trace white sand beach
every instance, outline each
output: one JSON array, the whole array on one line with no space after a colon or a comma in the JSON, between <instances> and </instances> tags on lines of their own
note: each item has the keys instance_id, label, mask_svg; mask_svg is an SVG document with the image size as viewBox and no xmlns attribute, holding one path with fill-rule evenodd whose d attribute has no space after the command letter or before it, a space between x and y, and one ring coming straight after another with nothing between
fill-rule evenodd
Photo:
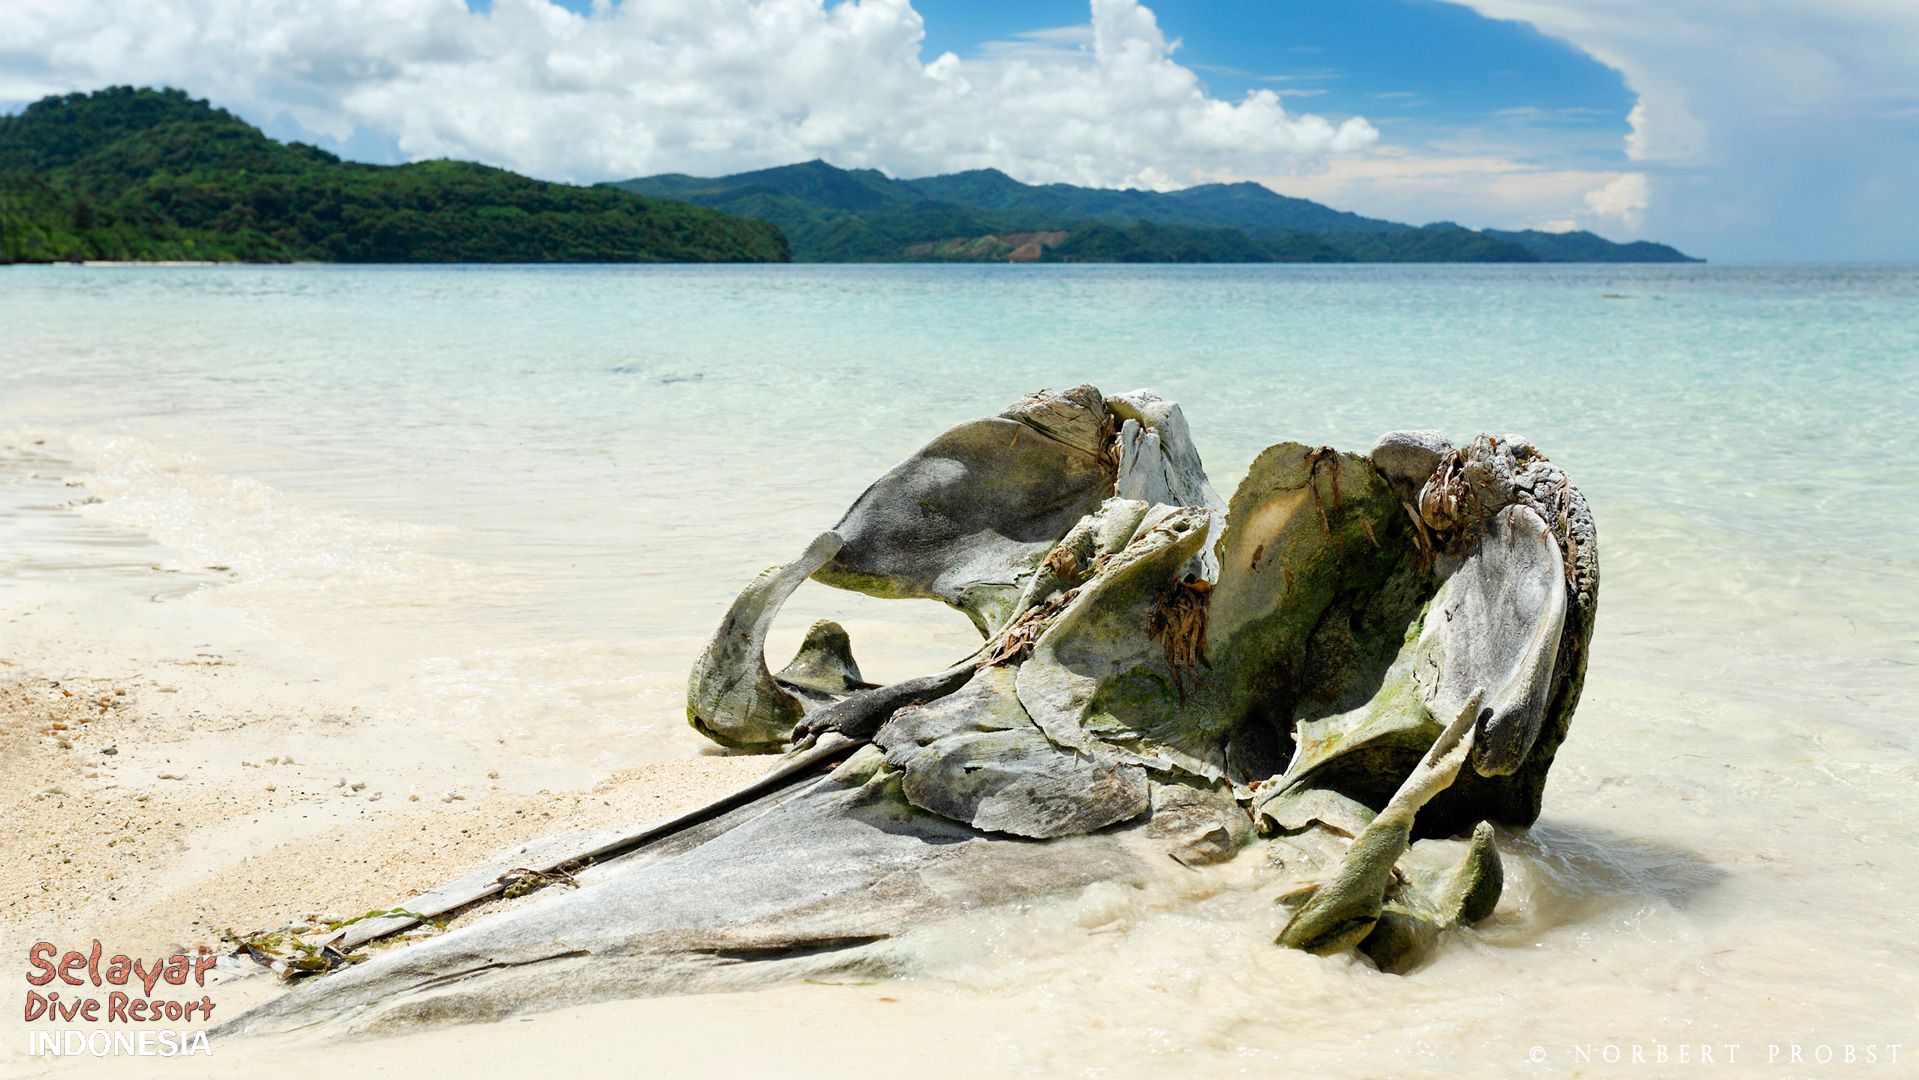
<instances>
[{"instance_id":1,"label":"white sand beach","mask_svg":"<svg viewBox=\"0 0 1919 1080\"><path fill-rule=\"evenodd\" d=\"M564 829L650 822L752 779L768 759L718 753L684 723L685 674L736 589L828 526L866 483L941 429L1046 385L1154 386L1182 401L1217 487L1229 491L1260 447L1287 438L1359 449L1393 426L1524 431L1593 498L1606 574L1590 674L1535 829L1500 835L1509 875L1499 910L1408 977L1274 947L1279 912L1253 900L1232 863L1161 891L1106 888L924 930L919 968L894 981L595 1004L372 1040L330 1032L215 1041L211 1059L31 1057L15 981L0 1044L7 1075L243 1076L291 1066L394 1076L558 1070L578 1075L922 1075L1620 1075L1605 1055L1686 1055L1699 1075L1821 1075L1813 1054L1876 1054L1844 1075L1904 1075L1887 1060L1919 1024L1910 822L1919 805L1911 710L1918 567L1899 540L1919 473L1882 452L1915 403L1914 369L1887 360L1919 348L1909 272L1838 282L1732 269L1514 271L1094 268L1016 284L987 273L795 268L737 271L179 269L28 272L0 294L0 316L17 328L0 379L0 937L16 980L34 941L151 954L226 948L220 936L391 908L525 840ZM871 678L917 675L973 647L965 619L934 604L879 601L806 585L775 628L776 662L815 617L839 617ZM274 977L232 966L207 987L222 1020L283 991Z\"/></svg>"}]
</instances>

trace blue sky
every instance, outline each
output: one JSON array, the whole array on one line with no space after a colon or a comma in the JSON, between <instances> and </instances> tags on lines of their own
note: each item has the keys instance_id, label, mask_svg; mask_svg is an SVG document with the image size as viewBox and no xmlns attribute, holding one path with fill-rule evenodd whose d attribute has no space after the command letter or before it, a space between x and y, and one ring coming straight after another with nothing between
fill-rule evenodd
<instances>
[{"instance_id":1,"label":"blue sky","mask_svg":"<svg viewBox=\"0 0 1919 1080\"><path fill-rule=\"evenodd\" d=\"M1534 124L1594 138L1566 140L1568 152L1620 160L1628 113L1635 99L1617 72L1522 22L1487 19L1462 6L1430 0L1327 0L1318 3L1271 0L1161 0L1150 5L1167 33L1179 41L1178 59L1200 73L1212 92L1230 98L1258 88L1276 89L1301 109L1366 116L1378 126L1397 126L1414 138L1442 137L1466 129L1509 127L1521 109ZM966 55L1014 42L1037 30L1085 25L1087 8L1081 0L923 0L916 5L927 20L926 53L950 51Z\"/></svg>"},{"instance_id":2,"label":"blue sky","mask_svg":"<svg viewBox=\"0 0 1919 1080\"><path fill-rule=\"evenodd\" d=\"M1748 0L782 0L156 0L152 0L8 0L0 5L0 109L53 93L119 83L179 86L233 110L279 137L309 140L365 161L469 157L542 177L583 182L673 170L708 175L816 158L908 176L993 165L1025 180L1162 188L1241 178L1378 217L1496 227L1587 228L1616 239L1650 237L1717 259L1912 259L1919 256L1919 212L1908 192L1919 173L1919 0L1755 4Z\"/></svg>"}]
</instances>

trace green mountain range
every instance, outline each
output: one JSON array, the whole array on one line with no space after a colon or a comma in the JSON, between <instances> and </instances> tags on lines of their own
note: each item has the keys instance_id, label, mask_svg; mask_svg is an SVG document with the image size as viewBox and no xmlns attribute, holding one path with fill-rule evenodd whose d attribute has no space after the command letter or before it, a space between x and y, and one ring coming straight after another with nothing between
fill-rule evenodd
<instances>
[{"instance_id":1,"label":"green mountain range","mask_svg":"<svg viewBox=\"0 0 1919 1080\"><path fill-rule=\"evenodd\" d=\"M0 262L143 260L390 262L931 261L1220 262L1691 262L1665 244L1611 242L1588 232L1477 231L1446 223L1416 227L1340 211L1252 183L1212 184L1165 192L1025 184L991 168L906 181L817 161L712 179L670 174L589 187L539 181L482 165L441 159L391 167L351 163L313 146L275 141L234 116L176 90L117 88L40 100L15 116L0 116Z\"/></svg>"},{"instance_id":2,"label":"green mountain range","mask_svg":"<svg viewBox=\"0 0 1919 1080\"><path fill-rule=\"evenodd\" d=\"M1168 192L1085 188L1066 184L1027 185L993 168L904 181L870 169L849 170L816 161L716 178L668 174L613 183L609 186L648 196L681 200L776 224L786 233L797 261L1373 262L1695 262L1667 245L1645 242L1617 244L1589 232L1477 231L1446 222L1417 227L1358 215L1278 193L1257 183L1209 184Z\"/></svg>"},{"instance_id":3,"label":"green mountain range","mask_svg":"<svg viewBox=\"0 0 1919 1080\"><path fill-rule=\"evenodd\" d=\"M440 160L391 167L349 163L313 146L274 141L241 120L179 91L121 87L41 100L15 116L0 116L0 261L153 260L388 262L552 262L785 261L787 244L777 227L708 209L609 189L543 182L477 164Z\"/></svg>"}]
</instances>

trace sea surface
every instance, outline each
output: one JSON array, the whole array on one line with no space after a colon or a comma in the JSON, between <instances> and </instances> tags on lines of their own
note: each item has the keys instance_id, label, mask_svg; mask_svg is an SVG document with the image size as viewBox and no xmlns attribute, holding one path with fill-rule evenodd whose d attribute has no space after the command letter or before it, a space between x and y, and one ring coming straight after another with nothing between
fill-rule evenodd
<instances>
[{"instance_id":1,"label":"sea surface","mask_svg":"<svg viewBox=\"0 0 1919 1080\"><path fill-rule=\"evenodd\" d=\"M949 425L997 411L1034 389L1090 382L1111 393L1145 386L1181 403L1216 487L1228 494L1261 448L1288 439L1364 452L1383 431L1411 427L1524 435L1567 470L1592 501L1602 543L1599 621L1584 698L1533 832L1502 837L1512 873L1502 912L1407 979L1273 948L1274 915L1227 886L1173 899L1101 896L958 930L929 986L960 998L1022 1003L1000 1038L1007 1063L1099 1075L1115 1052L1203 1071L1367 1076L1427 1069L1477 1075L1616 1075L1641 1056L1719 1047L1707 1068L1784 1075L1916 1075L1919 1067L1919 541L1919 267L1279 267L5 268L0 279L0 657L44 665L37 644L90 632L21 617L22 598L57 590L112 590L235 619L281 662L308 665L316 695L595 771L701 752L682 714L685 672L734 592L763 567L792 558L882 472ZM779 650L816 617L841 617L871 677L924 672L971 647L965 619L934 604L867 600L808 584L780 623Z\"/></svg>"}]
</instances>

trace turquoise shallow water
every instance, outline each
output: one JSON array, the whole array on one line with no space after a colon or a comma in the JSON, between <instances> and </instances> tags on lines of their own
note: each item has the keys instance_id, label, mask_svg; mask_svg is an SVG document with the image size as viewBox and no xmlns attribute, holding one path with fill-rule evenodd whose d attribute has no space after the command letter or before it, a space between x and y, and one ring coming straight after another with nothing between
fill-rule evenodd
<instances>
[{"instance_id":1,"label":"turquoise shallow water","mask_svg":"<svg viewBox=\"0 0 1919 1080\"><path fill-rule=\"evenodd\" d=\"M1597 507L1607 571L1604 638L1706 656L1731 639L1744 646L1672 674L1735 692L1787 665L1824 692L1846 682L1875 709L1894 704L1872 688L1911 663L1919 564L1910 541L1919 464L1905 449L1919 402L1919 269L1683 267L1096 267L994 268L14 269L0 277L0 423L137 436L325 511L444 530L421 542L516 588L488 600L491 619L534 635L618 637L684 632L750 572L799 548L873 478L937 431L1042 387L1090 381L1111 391L1147 385L1182 403L1217 485L1226 492L1260 448L1285 438L1361 449L1398 426L1523 433L1569 469ZM232 507L182 505L168 511L218 531Z\"/></svg>"},{"instance_id":2,"label":"turquoise shallow water","mask_svg":"<svg viewBox=\"0 0 1919 1080\"><path fill-rule=\"evenodd\" d=\"M1568 470L1592 500L1601 536L1602 602L1587 697L1556 772L1520 890L1539 912L1475 941L1421 989L1390 992L1429 1024L1379 1030L1380 1045L1479 1046L1501 1062L1532 1010L1556 1011L1554 1061L1576 1040L1671 1037L1889 1039L1917 1023L1910 822L1919 811L1919 550L1918 546L1919 269L1824 267L997 267L13 269L0 278L0 481L72 474L97 501L67 514L83 526L151 537L155 551L132 558L21 511L0 518L0 585L144 572L149 559L229 568L193 596L364 673L414 712L533 731L567 752L676 757L697 749L677 712L685 669L737 586L829 525L867 483L938 431L1047 386L1151 387L1182 404L1217 487L1228 493L1259 449L1285 439L1359 449L1400 426L1523 434ZM787 621L850 610L856 647L882 675L901 676L964 641L963 623L936 608L856 602L816 589ZM1269 992L1192 991L1222 1028L1271 1020ZM980 979L1090 980L1078 958L1002 963ZM1387 992L1372 983L1314 983L1314 992L1376 1010ZM1133 944L1180 943L1192 936L1159 924ZM1501 996L1545 977L1559 980L1528 1003ZM1445 1019L1460 999L1476 1003L1481 1020Z\"/></svg>"}]
</instances>

